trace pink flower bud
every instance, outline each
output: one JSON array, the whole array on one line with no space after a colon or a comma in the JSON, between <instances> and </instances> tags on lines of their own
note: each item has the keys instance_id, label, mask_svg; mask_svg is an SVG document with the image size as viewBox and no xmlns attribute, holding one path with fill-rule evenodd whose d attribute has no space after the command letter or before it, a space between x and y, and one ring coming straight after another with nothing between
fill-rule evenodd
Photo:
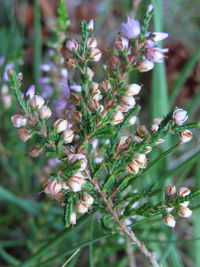
<instances>
[{"instance_id":1,"label":"pink flower bud","mask_svg":"<svg viewBox=\"0 0 200 267\"><path fill-rule=\"evenodd\" d=\"M84 178L79 179L81 178L76 178L76 176L74 176L70 178L68 182L69 187L73 192L77 192L82 190L82 187L85 182L86 181L82 179Z\"/></svg>"},{"instance_id":2,"label":"pink flower bud","mask_svg":"<svg viewBox=\"0 0 200 267\"><path fill-rule=\"evenodd\" d=\"M131 162L127 164L126 167L126 172L130 174L137 174L139 171L139 166L134 163L135 162Z\"/></svg>"},{"instance_id":3,"label":"pink flower bud","mask_svg":"<svg viewBox=\"0 0 200 267\"><path fill-rule=\"evenodd\" d=\"M92 61L98 62L101 58L102 54L100 50L97 48L92 48L90 51L90 57L94 60Z\"/></svg>"},{"instance_id":4,"label":"pink flower bud","mask_svg":"<svg viewBox=\"0 0 200 267\"><path fill-rule=\"evenodd\" d=\"M83 201L79 201L76 205L76 207L75 207L77 212L81 214L83 214L87 212L88 211L88 207Z\"/></svg>"},{"instance_id":5,"label":"pink flower bud","mask_svg":"<svg viewBox=\"0 0 200 267\"><path fill-rule=\"evenodd\" d=\"M94 27L94 22L92 18L88 23L87 28L88 31L93 31Z\"/></svg>"},{"instance_id":6,"label":"pink flower bud","mask_svg":"<svg viewBox=\"0 0 200 267\"><path fill-rule=\"evenodd\" d=\"M90 37L87 41L87 44L88 48L92 49L90 48L96 48L97 46L97 41L93 36L91 39Z\"/></svg>"},{"instance_id":7,"label":"pink flower bud","mask_svg":"<svg viewBox=\"0 0 200 267\"><path fill-rule=\"evenodd\" d=\"M129 40L127 38L123 37L120 37L116 39L115 42L115 47L120 50L123 51L128 49L129 44Z\"/></svg>"},{"instance_id":8,"label":"pink flower bud","mask_svg":"<svg viewBox=\"0 0 200 267\"><path fill-rule=\"evenodd\" d=\"M139 168L145 168L147 164L147 159L145 154L143 154L137 153L139 154L135 154L135 158L133 159L133 163L137 165L138 165Z\"/></svg>"},{"instance_id":9,"label":"pink flower bud","mask_svg":"<svg viewBox=\"0 0 200 267\"><path fill-rule=\"evenodd\" d=\"M136 104L135 99L131 96L123 96L120 100L120 102L121 106L127 110L132 109L135 105Z\"/></svg>"},{"instance_id":10,"label":"pink flower bud","mask_svg":"<svg viewBox=\"0 0 200 267\"><path fill-rule=\"evenodd\" d=\"M139 94L140 90L141 90L141 86L137 84L131 84L126 87L127 91L126 90L126 95L131 96L133 96Z\"/></svg>"},{"instance_id":11,"label":"pink flower bud","mask_svg":"<svg viewBox=\"0 0 200 267\"><path fill-rule=\"evenodd\" d=\"M44 192L48 194L55 195L59 193L62 189L62 187L61 183L60 183L55 179L52 180L45 184L44 188Z\"/></svg>"},{"instance_id":12,"label":"pink flower bud","mask_svg":"<svg viewBox=\"0 0 200 267\"><path fill-rule=\"evenodd\" d=\"M153 41L157 42L160 41L164 40L165 39L169 36L168 33L162 32L154 32L152 33L153 37Z\"/></svg>"},{"instance_id":13,"label":"pink flower bud","mask_svg":"<svg viewBox=\"0 0 200 267\"><path fill-rule=\"evenodd\" d=\"M106 80L100 83L100 89L101 89L106 92L111 89L111 85L109 81L110 80Z\"/></svg>"},{"instance_id":14,"label":"pink flower bud","mask_svg":"<svg viewBox=\"0 0 200 267\"><path fill-rule=\"evenodd\" d=\"M118 111L112 115L112 124L116 125L117 124L121 123L123 121L124 117L122 112L120 111Z\"/></svg>"},{"instance_id":15,"label":"pink flower bud","mask_svg":"<svg viewBox=\"0 0 200 267\"><path fill-rule=\"evenodd\" d=\"M151 152L152 151L152 147L151 146L147 146L146 149L145 154L147 154Z\"/></svg>"},{"instance_id":16,"label":"pink flower bud","mask_svg":"<svg viewBox=\"0 0 200 267\"><path fill-rule=\"evenodd\" d=\"M70 224L75 225L76 223L76 213L75 212L71 212L70 217Z\"/></svg>"},{"instance_id":17,"label":"pink flower bud","mask_svg":"<svg viewBox=\"0 0 200 267\"><path fill-rule=\"evenodd\" d=\"M161 143L165 142L165 139L159 139L154 143L157 145L161 144Z\"/></svg>"},{"instance_id":18,"label":"pink flower bud","mask_svg":"<svg viewBox=\"0 0 200 267\"><path fill-rule=\"evenodd\" d=\"M89 76L90 80L92 80L94 76L94 73L91 68L87 67L87 75Z\"/></svg>"},{"instance_id":19,"label":"pink flower bud","mask_svg":"<svg viewBox=\"0 0 200 267\"><path fill-rule=\"evenodd\" d=\"M131 140L130 140L129 136L121 136L119 140L118 145L117 144L118 149L123 149L127 146L129 145Z\"/></svg>"},{"instance_id":20,"label":"pink flower bud","mask_svg":"<svg viewBox=\"0 0 200 267\"><path fill-rule=\"evenodd\" d=\"M180 144L183 144L188 142L191 141L191 140L193 136L192 132L186 129L186 130L180 133L180 137L179 138Z\"/></svg>"},{"instance_id":21,"label":"pink flower bud","mask_svg":"<svg viewBox=\"0 0 200 267\"><path fill-rule=\"evenodd\" d=\"M34 108L40 109L44 104L45 102L42 96L38 95L34 95L31 99L30 101L30 105Z\"/></svg>"},{"instance_id":22,"label":"pink flower bud","mask_svg":"<svg viewBox=\"0 0 200 267\"><path fill-rule=\"evenodd\" d=\"M41 148L40 146L36 145L35 145L29 149L29 154L30 156L35 158L36 157L37 157L42 153Z\"/></svg>"},{"instance_id":23,"label":"pink flower bud","mask_svg":"<svg viewBox=\"0 0 200 267\"><path fill-rule=\"evenodd\" d=\"M93 204L94 200L94 198L90 195L88 193L84 193L83 197L82 195L82 200L85 202L87 206L91 206Z\"/></svg>"},{"instance_id":24,"label":"pink flower bud","mask_svg":"<svg viewBox=\"0 0 200 267\"><path fill-rule=\"evenodd\" d=\"M192 210L188 209L190 208L184 207L180 207L180 209L178 211L179 216L186 218L190 217L192 214Z\"/></svg>"},{"instance_id":25,"label":"pink flower bud","mask_svg":"<svg viewBox=\"0 0 200 267\"><path fill-rule=\"evenodd\" d=\"M176 224L175 218L170 214L167 214L167 215L163 217L163 222L168 226L172 228L174 228Z\"/></svg>"},{"instance_id":26,"label":"pink flower bud","mask_svg":"<svg viewBox=\"0 0 200 267\"><path fill-rule=\"evenodd\" d=\"M74 39L70 40L69 39L66 43L66 46L69 51L77 51L79 48L79 43Z\"/></svg>"},{"instance_id":27,"label":"pink flower bud","mask_svg":"<svg viewBox=\"0 0 200 267\"><path fill-rule=\"evenodd\" d=\"M182 197L184 197L188 196L191 192L191 190L186 187L180 187L178 190L178 195Z\"/></svg>"},{"instance_id":28,"label":"pink flower bud","mask_svg":"<svg viewBox=\"0 0 200 267\"><path fill-rule=\"evenodd\" d=\"M54 126L54 127L58 133L62 132L66 130L68 125L68 121L63 119L59 119L55 121Z\"/></svg>"},{"instance_id":29,"label":"pink flower bud","mask_svg":"<svg viewBox=\"0 0 200 267\"><path fill-rule=\"evenodd\" d=\"M33 85L31 85L27 90L25 94L25 95L29 100L32 99L35 94L35 86Z\"/></svg>"},{"instance_id":30,"label":"pink flower bud","mask_svg":"<svg viewBox=\"0 0 200 267\"><path fill-rule=\"evenodd\" d=\"M146 59L145 59L139 63L138 68L140 72L146 72L152 69L153 69L154 65L154 63Z\"/></svg>"},{"instance_id":31,"label":"pink flower bud","mask_svg":"<svg viewBox=\"0 0 200 267\"><path fill-rule=\"evenodd\" d=\"M86 169L87 165L87 160L85 155L83 154L70 154L69 153L68 158L71 163L73 163L77 161L81 161L81 165L79 169L81 171Z\"/></svg>"},{"instance_id":32,"label":"pink flower bud","mask_svg":"<svg viewBox=\"0 0 200 267\"><path fill-rule=\"evenodd\" d=\"M51 117L52 113L50 108L48 106L44 105L45 106L42 106L39 110L40 117L43 119L49 119L47 118Z\"/></svg>"},{"instance_id":33,"label":"pink flower bud","mask_svg":"<svg viewBox=\"0 0 200 267\"><path fill-rule=\"evenodd\" d=\"M41 64L40 66L40 70L45 71L43 72L47 72L51 70L51 65L47 63L45 64Z\"/></svg>"},{"instance_id":34,"label":"pink flower bud","mask_svg":"<svg viewBox=\"0 0 200 267\"><path fill-rule=\"evenodd\" d=\"M173 114L172 117L174 121L175 119L176 124L178 125L182 125L188 118L187 111L186 111L182 109L176 109Z\"/></svg>"},{"instance_id":35,"label":"pink flower bud","mask_svg":"<svg viewBox=\"0 0 200 267\"><path fill-rule=\"evenodd\" d=\"M25 128L22 128L18 130L17 133L18 134L20 139L24 142L25 142L31 138L32 137L31 132L32 131Z\"/></svg>"},{"instance_id":36,"label":"pink flower bud","mask_svg":"<svg viewBox=\"0 0 200 267\"><path fill-rule=\"evenodd\" d=\"M15 116L14 114L11 118L11 120L14 126L18 128L22 126L25 126L27 122L27 120L23 115L17 114Z\"/></svg>"},{"instance_id":37,"label":"pink flower bud","mask_svg":"<svg viewBox=\"0 0 200 267\"><path fill-rule=\"evenodd\" d=\"M177 191L177 190L174 184L170 184L170 185L166 187L166 194L169 196L173 196Z\"/></svg>"},{"instance_id":38,"label":"pink flower bud","mask_svg":"<svg viewBox=\"0 0 200 267\"><path fill-rule=\"evenodd\" d=\"M129 121L129 125L134 125L135 124L137 120L137 116L132 116Z\"/></svg>"},{"instance_id":39,"label":"pink flower bud","mask_svg":"<svg viewBox=\"0 0 200 267\"><path fill-rule=\"evenodd\" d=\"M66 144L69 143L71 143L72 142L74 137L74 132L70 129L66 129L68 130L65 130L62 134L63 139Z\"/></svg>"}]
</instances>

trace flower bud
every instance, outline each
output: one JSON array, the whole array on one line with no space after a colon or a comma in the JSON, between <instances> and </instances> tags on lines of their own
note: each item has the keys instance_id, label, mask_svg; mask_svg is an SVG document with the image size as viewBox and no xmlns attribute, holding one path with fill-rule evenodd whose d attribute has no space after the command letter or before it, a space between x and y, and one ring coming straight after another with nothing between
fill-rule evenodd
<instances>
[{"instance_id":1,"label":"flower bud","mask_svg":"<svg viewBox=\"0 0 200 267\"><path fill-rule=\"evenodd\" d=\"M90 37L87 41L87 44L88 48L92 49L90 48L96 48L97 46L97 41L93 36L91 39Z\"/></svg>"},{"instance_id":2,"label":"flower bud","mask_svg":"<svg viewBox=\"0 0 200 267\"><path fill-rule=\"evenodd\" d=\"M178 125L182 125L188 118L187 111L186 111L182 109L179 109L175 110L172 116L172 119L175 120L176 124Z\"/></svg>"},{"instance_id":3,"label":"flower bud","mask_svg":"<svg viewBox=\"0 0 200 267\"><path fill-rule=\"evenodd\" d=\"M94 60L92 61L98 62L101 58L102 54L100 50L97 48L92 48L90 52L90 57Z\"/></svg>"},{"instance_id":4,"label":"flower bud","mask_svg":"<svg viewBox=\"0 0 200 267\"><path fill-rule=\"evenodd\" d=\"M121 111L117 111L116 113L112 115L112 124L116 125L117 124L121 123L123 121L124 117L122 112Z\"/></svg>"},{"instance_id":5,"label":"flower bud","mask_svg":"<svg viewBox=\"0 0 200 267\"><path fill-rule=\"evenodd\" d=\"M68 182L69 187L73 192L77 192L82 190L82 187L85 182L85 179L81 177L79 178L78 179L76 175L75 175L71 177L70 178Z\"/></svg>"},{"instance_id":6,"label":"flower bud","mask_svg":"<svg viewBox=\"0 0 200 267\"><path fill-rule=\"evenodd\" d=\"M151 152L152 151L152 147L151 146L147 146L146 149L145 154L147 154Z\"/></svg>"},{"instance_id":7,"label":"flower bud","mask_svg":"<svg viewBox=\"0 0 200 267\"><path fill-rule=\"evenodd\" d=\"M138 68L140 72L146 72L152 69L153 69L154 65L154 63L146 59L145 59L139 63Z\"/></svg>"},{"instance_id":8,"label":"flower bud","mask_svg":"<svg viewBox=\"0 0 200 267\"><path fill-rule=\"evenodd\" d=\"M117 144L118 149L122 149L129 145L131 140L130 140L129 136L121 136L119 140L118 145Z\"/></svg>"},{"instance_id":9,"label":"flower bud","mask_svg":"<svg viewBox=\"0 0 200 267\"><path fill-rule=\"evenodd\" d=\"M84 193L83 197L82 195L82 200L85 202L87 206L91 206L93 204L94 200L94 198L90 195L88 193Z\"/></svg>"},{"instance_id":10,"label":"flower bud","mask_svg":"<svg viewBox=\"0 0 200 267\"><path fill-rule=\"evenodd\" d=\"M14 126L18 128L22 126L25 126L27 122L27 120L23 115L17 114L15 116L14 114L11 118L11 120Z\"/></svg>"},{"instance_id":11,"label":"flower bud","mask_svg":"<svg viewBox=\"0 0 200 267\"><path fill-rule=\"evenodd\" d=\"M77 92L81 92L82 89L80 85L79 85L73 84L75 85L71 85L70 88L69 86L70 90Z\"/></svg>"},{"instance_id":12,"label":"flower bud","mask_svg":"<svg viewBox=\"0 0 200 267\"><path fill-rule=\"evenodd\" d=\"M90 80L92 80L94 76L94 73L91 68L87 67L87 75L89 76Z\"/></svg>"},{"instance_id":13,"label":"flower bud","mask_svg":"<svg viewBox=\"0 0 200 267\"><path fill-rule=\"evenodd\" d=\"M111 85L109 81L110 80L105 80L101 82L100 85L100 89L101 89L106 92L111 89Z\"/></svg>"},{"instance_id":14,"label":"flower bud","mask_svg":"<svg viewBox=\"0 0 200 267\"><path fill-rule=\"evenodd\" d=\"M131 84L126 87L127 91L126 90L126 95L131 96L133 96L139 94L140 90L141 90L141 86L137 84Z\"/></svg>"},{"instance_id":15,"label":"flower bud","mask_svg":"<svg viewBox=\"0 0 200 267\"><path fill-rule=\"evenodd\" d=\"M145 168L147 164L147 159L145 154L143 154L137 153L139 154L135 154L135 158L133 159L133 163L137 165L138 165L139 168Z\"/></svg>"},{"instance_id":16,"label":"flower bud","mask_svg":"<svg viewBox=\"0 0 200 267\"><path fill-rule=\"evenodd\" d=\"M165 142L165 139L159 139L154 143L157 145L161 144L161 143Z\"/></svg>"},{"instance_id":17,"label":"flower bud","mask_svg":"<svg viewBox=\"0 0 200 267\"><path fill-rule=\"evenodd\" d=\"M55 121L54 126L54 127L58 133L65 131L67 128L68 124L67 120L61 119L59 119Z\"/></svg>"},{"instance_id":18,"label":"flower bud","mask_svg":"<svg viewBox=\"0 0 200 267\"><path fill-rule=\"evenodd\" d=\"M62 187L61 183L60 183L55 179L52 180L45 184L44 188L44 192L48 194L55 195L59 193L62 189Z\"/></svg>"},{"instance_id":19,"label":"flower bud","mask_svg":"<svg viewBox=\"0 0 200 267\"><path fill-rule=\"evenodd\" d=\"M172 228L174 228L176 224L175 218L170 214L167 214L167 215L163 217L163 222L168 226Z\"/></svg>"},{"instance_id":20,"label":"flower bud","mask_svg":"<svg viewBox=\"0 0 200 267\"><path fill-rule=\"evenodd\" d=\"M71 212L70 217L70 224L75 225L76 223L76 213L75 212Z\"/></svg>"},{"instance_id":21,"label":"flower bud","mask_svg":"<svg viewBox=\"0 0 200 267\"><path fill-rule=\"evenodd\" d=\"M115 47L120 50L123 51L123 50L127 50L128 49L129 41L127 38L123 37L120 37L116 39L115 42Z\"/></svg>"},{"instance_id":22,"label":"flower bud","mask_svg":"<svg viewBox=\"0 0 200 267\"><path fill-rule=\"evenodd\" d=\"M70 129L66 129L68 130L65 130L62 134L63 139L66 144L69 143L71 143L72 142L74 137L74 132Z\"/></svg>"},{"instance_id":23,"label":"flower bud","mask_svg":"<svg viewBox=\"0 0 200 267\"><path fill-rule=\"evenodd\" d=\"M32 157L37 157L42 153L41 149L39 145L35 145L30 148L29 149L29 155Z\"/></svg>"},{"instance_id":24,"label":"flower bud","mask_svg":"<svg viewBox=\"0 0 200 267\"><path fill-rule=\"evenodd\" d=\"M186 218L190 217L192 214L192 210L188 209L190 208L184 207L180 207L180 209L178 211L179 216Z\"/></svg>"},{"instance_id":25,"label":"flower bud","mask_svg":"<svg viewBox=\"0 0 200 267\"><path fill-rule=\"evenodd\" d=\"M35 94L35 86L33 85L31 85L27 90L25 94L26 98L30 100L31 99L32 99Z\"/></svg>"},{"instance_id":26,"label":"flower bud","mask_svg":"<svg viewBox=\"0 0 200 267\"><path fill-rule=\"evenodd\" d=\"M43 119L49 119L47 118L51 117L52 113L50 108L48 106L44 105L45 106L42 106L39 110L40 117Z\"/></svg>"},{"instance_id":27,"label":"flower bud","mask_svg":"<svg viewBox=\"0 0 200 267\"><path fill-rule=\"evenodd\" d=\"M69 153L68 158L71 163L77 162L75 161L80 161L81 163L81 165L79 169L81 171L86 169L87 165L87 160L85 155L83 154L70 154Z\"/></svg>"},{"instance_id":28,"label":"flower bud","mask_svg":"<svg viewBox=\"0 0 200 267\"><path fill-rule=\"evenodd\" d=\"M138 116L132 116L129 120L129 125L134 125L136 123L137 117Z\"/></svg>"},{"instance_id":29,"label":"flower bud","mask_svg":"<svg viewBox=\"0 0 200 267\"><path fill-rule=\"evenodd\" d=\"M182 197L184 197L188 196L191 192L191 190L186 187L180 187L178 190L178 195Z\"/></svg>"},{"instance_id":30,"label":"flower bud","mask_svg":"<svg viewBox=\"0 0 200 267\"><path fill-rule=\"evenodd\" d=\"M32 137L31 132L32 131L25 128L22 128L18 130L17 133L18 134L20 139L24 142L25 142L31 138Z\"/></svg>"},{"instance_id":31,"label":"flower bud","mask_svg":"<svg viewBox=\"0 0 200 267\"><path fill-rule=\"evenodd\" d=\"M1 98L3 104L5 108L9 108L12 104L12 98L10 94L4 94L6 95L2 95Z\"/></svg>"},{"instance_id":32,"label":"flower bud","mask_svg":"<svg viewBox=\"0 0 200 267\"><path fill-rule=\"evenodd\" d=\"M70 51L77 51L79 48L79 43L74 39L70 40L69 39L66 43L66 48Z\"/></svg>"},{"instance_id":33,"label":"flower bud","mask_svg":"<svg viewBox=\"0 0 200 267\"><path fill-rule=\"evenodd\" d=\"M92 82L90 86L91 91L94 93L100 93L99 87L99 83L95 82Z\"/></svg>"},{"instance_id":34,"label":"flower bud","mask_svg":"<svg viewBox=\"0 0 200 267\"><path fill-rule=\"evenodd\" d=\"M30 101L30 105L34 108L40 109L44 104L45 102L42 96L38 95L34 95Z\"/></svg>"},{"instance_id":35,"label":"flower bud","mask_svg":"<svg viewBox=\"0 0 200 267\"><path fill-rule=\"evenodd\" d=\"M153 41L157 42L160 41L164 40L165 39L169 36L169 34L164 32L154 32L152 33L153 37Z\"/></svg>"},{"instance_id":36,"label":"flower bud","mask_svg":"<svg viewBox=\"0 0 200 267\"><path fill-rule=\"evenodd\" d=\"M183 144L188 142L191 141L191 140L193 136L192 132L186 129L185 131L184 129L184 131L180 133L180 137L179 138L180 144Z\"/></svg>"},{"instance_id":37,"label":"flower bud","mask_svg":"<svg viewBox=\"0 0 200 267\"><path fill-rule=\"evenodd\" d=\"M170 184L170 185L166 187L166 194L169 196L173 196L177 191L177 190L174 184Z\"/></svg>"},{"instance_id":38,"label":"flower bud","mask_svg":"<svg viewBox=\"0 0 200 267\"><path fill-rule=\"evenodd\" d=\"M89 31L93 31L94 27L94 22L92 18L88 23L87 26L87 30Z\"/></svg>"},{"instance_id":39,"label":"flower bud","mask_svg":"<svg viewBox=\"0 0 200 267\"><path fill-rule=\"evenodd\" d=\"M149 4L147 10L148 13L151 13L152 12L154 8L153 4Z\"/></svg>"},{"instance_id":40,"label":"flower bud","mask_svg":"<svg viewBox=\"0 0 200 267\"><path fill-rule=\"evenodd\" d=\"M121 106L128 110L133 108L134 107L136 103L134 98L131 96L123 96L120 100L120 102Z\"/></svg>"},{"instance_id":41,"label":"flower bud","mask_svg":"<svg viewBox=\"0 0 200 267\"><path fill-rule=\"evenodd\" d=\"M88 211L88 207L87 206L83 201L79 201L76 205L76 207L75 207L77 212L81 214L83 214L87 212Z\"/></svg>"},{"instance_id":42,"label":"flower bud","mask_svg":"<svg viewBox=\"0 0 200 267\"><path fill-rule=\"evenodd\" d=\"M139 166L134 163L135 162L131 162L127 164L126 167L126 172L130 174L137 174L139 171Z\"/></svg>"},{"instance_id":43,"label":"flower bud","mask_svg":"<svg viewBox=\"0 0 200 267\"><path fill-rule=\"evenodd\" d=\"M179 206L186 207L188 206L190 202L189 201L185 201L179 204L181 205Z\"/></svg>"}]
</instances>

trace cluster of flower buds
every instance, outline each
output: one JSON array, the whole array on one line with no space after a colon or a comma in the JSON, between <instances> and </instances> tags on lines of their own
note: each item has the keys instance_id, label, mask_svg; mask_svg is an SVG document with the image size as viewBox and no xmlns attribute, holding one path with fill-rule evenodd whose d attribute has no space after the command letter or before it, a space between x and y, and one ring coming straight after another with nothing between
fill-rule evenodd
<instances>
[{"instance_id":1,"label":"cluster of flower buds","mask_svg":"<svg viewBox=\"0 0 200 267\"><path fill-rule=\"evenodd\" d=\"M176 124L181 126L182 125L185 123L188 118L188 116L187 111L186 111L182 109L176 109L173 114L172 117L172 118L175 122ZM193 136L192 132L187 129L183 131L180 134L179 139L179 143L182 144L189 142L190 142L193 137Z\"/></svg>"},{"instance_id":2,"label":"cluster of flower buds","mask_svg":"<svg viewBox=\"0 0 200 267\"><path fill-rule=\"evenodd\" d=\"M62 133L61 135L63 139L63 141L65 144L72 143L72 142L74 138L74 131L72 130L68 127L69 125L68 121L63 119L59 119L54 122L54 128L57 133Z\"/></svg>"},{"instance_id":3,"label":"cluster of flower buds","mask_svg":"<svg viewBox=\"0 0 200 267\"><path fill-rule=\"evenodd\" d=\"M83 59L85 61L92 61L97 62L101 59L102 55L102 53L97 47L98 44L96 39L92 36L87 39L87 53ZM76 65L77 61L76 53L77 54L79 53L81 48L81 44L75 39L71 39L66 42L66 47L68 51L67 59L68 65L69 67L73 67ZM93 31L93 24L95 23L91 19L87 25L87 31L90 33L94 32Z\"/></svg>"},{"instance_id":4,"label":"cluster of flower buds","mask_svg":"<svg viewBox=\"0 0 200 267\"><path fill-rule=\"evenodd\" d=\"M24 101L26 101L29 107L29 108L33 109L33 111L29 111L34 114L34 118L31 119L30 115L27 110L26 114L19 113L12 116L11 119L12 122L15 127L20 128L17 132L17 133L22 141L26 142L28 140L32 137L32 131L27 128L37 122L38 117L42 119L48 119L52 114L51 110L47 105L43 105L45 104L43 97L39 95L35 95L35 88L32 84L28 89L25 94L21 94L22 97ZM39 154L40 149L36 145L30 149L30 155L34 157L38 156L40 153ZM25 126L27 127L22 127Z\"/></svg>"},{"instance_id":5,"label":"cluster of flower buds","mask_svg":"<svg viewBox=\"0 0 200 267\"><path fill-rule=\"evenodd\" d=\"M168 34L164 32L148 32L143 36L142 30L139 21L128 17L126 23L121 23L121 32L124 36L119 36L115 41L115 46L118 50L122 51L126 51L126 55L129 62L134 65L137 66L139 71L144 72L151 70L154 66L154 63L159 63L164 61L165 55L164 55L169 49L162 49L157 47L159 41L161 41L167 38ZM152 13L152 8L146 12Z\"/></svg>"},{"instance_id":6,"label":"cluster of flower buds","mask_svg":"<svg viewBox=\"0 0 200 267\"><path fill-rule=\"evenodd\" d=\"M176 197L176 196L184 198L184 197L188 196L191 192L191 190L186 187L181 187L177 190L174 184L170 184L166 189L166 195L169 197ZM189 217L192 215L192 210L188 208L188 206L190 202L188 201L184 201L182 202L181 202L178 208L177 212L180 217L188 218ZM164 223L168 226L172 228L174 228L176 224L176 222L175 217L170 214L168 214L163 217L163 219ZM174 208L175 207L171 207L166 210L169 212L171 212Z\"/></svg>"},{"instance_id":7,"label":"cluster of flower buds","mask_svg":"<svg viewBox=\"0 0 200 267\"><path fill-rule=\"evenodd\" d=\"M140 169L142 169L146 168L147 164L147 161L146 154L142 154L138 153L139 154L135 154L135 156L133 160L131 162L126 165L126 169L127 173L133 174L137 174L138 173Z\"/></svg>"},{"instance_id":8,"label":"cluster of flower buds","mask_svg":"<svg viewBox=\"0 0 200 267\"><path fill-rule=\"evenodd\" d=\"M81 198L83 199L77 203L76 206L76 211L81 214L83 214L87 212L88 212L88 210L92 205L94 201L93 197L87 193L84 193Z\"/></svg>"},{"instance_id":9,"label":"cluster of flower buds","mask_svg":"<svg viewBox=\"0 0 200 267\"><path fill-rule=\"evenodd\" d=\"M126 86L125 91L125 95L123 96L119 99L119 104L116 109L117 110L112 116L112 123L115 125L121 123L124 119L124 117L123 113L125 113L127 112L135 106L136 102L134 98L140 91L141 90L141 86L137 84L130 84ZM136 120L136 116L132 116L134 117L130 118L129 123L131 125L135 124Z\"/></svg>"}]
</instances>

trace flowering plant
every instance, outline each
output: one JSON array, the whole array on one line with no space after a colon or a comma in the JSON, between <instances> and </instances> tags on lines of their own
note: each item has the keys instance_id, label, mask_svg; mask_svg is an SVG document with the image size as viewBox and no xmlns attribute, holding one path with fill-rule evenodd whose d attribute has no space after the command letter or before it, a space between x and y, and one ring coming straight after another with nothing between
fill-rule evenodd
<instances>
[{"instance_id":1,"label":"flowering plant","mask_svg":"<svg viewBox=\"0 0 200 267\"><path fill-rule=\"evenodd\" d=\"M148 200L159 193L163 189L156 184L139 191L134 191L135 182L140 180L144 173L162 158L181 145L193 139L191 129L200 127L198 122L186 123L188 116L185 110L175 107L163 118L155 118L150 129L139 123L138 115L141 109L140 105L136 103L142 86L135 83L131 84L127 83L127 74L133 70L144 72L153 69L155 63L163 62L167 49L157 48L158 42L167 38L168 34L161 32L148 32L148 25L153 13L153 6L149 5L142 27L137 20L128 17L127 23L122 23L119 35L114 42L114 47L108 56L107 62L102 66L103 78L101 82L97 82L94 78L93 66L102 60L102 52L97 47L98 43L95 37L93 20L81 23L82 36L81 40L68 39L63 47L64 37L58 44L56 53L62 53L64 60L60 63L66 66L43 64L40 68L45 72L53 71L60 75L55 78L63 85L61 94L55 103L55 109L49 107L49 102L44 100L44 96L35 93L35 87L31 86L24 94L20 90L23 75L10 70L8 74L10 78L10 86L17 99L20 109L11 119L14 126L18 128L17 133L22 141L35 140L34 145L29 148L29 155L34 158L43 155L49 159L42 178L43 192L59 202L64 208L64 221L66 228L76 224L82 214L91 214L97 211L101 213L102 224L107 231L112 233L121 232L132 244L136 245L149 260L152 266L159 266L156 258L139 239L132 230L134 216L152 217L156 215L161 215L165 224L171 228L175 227L176 221L174 216L189 217L192 213L192 207L188 208L191 200L200 195L200 190L196 188L191 189L184 187L177 188L173 184L166 186L165 200L154 203ZM157 146L164 142L168 134L178 135L178 142L171 148L152 162L148 163L148 154ZM67 67L75 78L67 80L68 76ZM50 80L42 78L40 82L45 85ZM68 24L61 26L62 30L67 28ZM65 104L61 105L64 98Z\"/></svg>"}]
</instances>

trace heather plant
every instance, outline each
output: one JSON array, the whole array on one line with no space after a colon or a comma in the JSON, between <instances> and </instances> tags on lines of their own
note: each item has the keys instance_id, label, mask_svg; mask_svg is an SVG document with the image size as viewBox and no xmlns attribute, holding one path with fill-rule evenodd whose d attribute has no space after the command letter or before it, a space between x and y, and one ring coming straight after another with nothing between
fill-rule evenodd
<instances>
[{"instance_id":1,"label":"heather plant","mask_svg":"<svg viewBox=\"0 0 200 267\"><path fill-rule=\"evenodd\" d=\"M193 136L191 130L200 127L200 122L188 122L188 112L180 107L174 107L163 117L154 119L150 128L140 123L139 114L142 110L139 97L140 91L145 89L140 84L128 82L128 76L131 71L146 72L154 68L154 65L163 62L168 49L159 48L157 43L168 37L168 33L148 31L148 26L153 13L153 6L149 4L142 26L138 20L128 17L126 22L121 24L119 35L114 41L105 58L102 52L98 47L93 20L81 22L81 39L65 39L64 33L69 25L61 4L59 15L59 28L56 33L58 41L54 44L54 52L49 53L53 60L39 66L47 74L39 79L43 87L41 95L35 91L33 84L24 94L21 90L23 78L23 73L16 74L13 70L8 70L11 92L15 97L19 106L17 113L11 117L13 125L18 128L16 133L23 142L30 142L28 153L32 158L43 157L48 158L48 164L43 168L41 178L41 194L49 195L49 201L54 200L58 201L63 208L64 226L75 228L78 222L98 212L103 228L110 234L121 233L128 241L129 245L135 245L148 259L152 266L159 266L156 254L150 251L147 247L134 232L134 225L142 218L151 218L160 215L166 227L175 228L177 215L184 218L191 217L194 207L191 201L200 195L199 188L177 187L173 184L168 184L165 189L163 185L158 179L151 186L144 186L139 190L135 190L137 184L141 181L151 168L170 153L191 140ZM177 138L177 143L150 162L149 158L151 151L162 144L170 134ZM102 72L102 80L96 81L93 66ZM44 100L44 90L55 92L56 101L48 94L48 99ZM166 192L163 200L159 197L161 192ZM21 266L27 266L32 262L27 261Z\"/></svg>"}]
</instances>

